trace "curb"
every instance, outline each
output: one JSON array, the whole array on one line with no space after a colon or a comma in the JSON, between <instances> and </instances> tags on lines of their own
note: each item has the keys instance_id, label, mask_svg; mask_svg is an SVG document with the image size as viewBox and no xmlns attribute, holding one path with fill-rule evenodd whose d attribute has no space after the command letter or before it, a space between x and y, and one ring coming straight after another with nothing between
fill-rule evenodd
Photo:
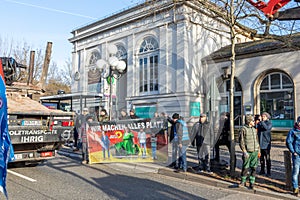
<instances>
[{"instance_id":1,"label":"curb","mask_svg":"<svg viewBox=\"0 0 300 200\"><path fill-rule=\"evenodd\" d=\"M63 150L59 150L56 152L60 155L66 156L71 158L82 159L82 155L77 153L72 152Z\"/></svg>"},{"instance_id":2,"label":"curb","mask_svg":"<svg viewBox=\"0 0 300 200\"><path fill-rule=\"evenodd\" d=\"M236 183L229 182L221 180L211 177L207 173L207 175L203 174L203 175L199 174L195 174L190 172L185 173L175 173L172 169L164 167L165 168L161 168L158 170L158 174L186 180L199 183L216 187L230 189L236 191L241 191L243 192L256 194L269 197L281 199L290 200L298 199L300 198L291 195L278 193L276 192L269 191L255 187L257 189L253 190L244 189L236 187Z\"/></svg>"}]
</instances>

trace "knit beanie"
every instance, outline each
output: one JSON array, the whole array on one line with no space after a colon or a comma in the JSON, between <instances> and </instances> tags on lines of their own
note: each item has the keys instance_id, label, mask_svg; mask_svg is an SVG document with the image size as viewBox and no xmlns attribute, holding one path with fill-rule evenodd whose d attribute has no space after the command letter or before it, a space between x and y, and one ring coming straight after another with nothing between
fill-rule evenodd
<instances>
[{"instance_id":1,"label":"knit beanie","mask_svg":"<svg viewBox=\"0 0 300 200\"><path fill-rule=\"evenodd\" d=\"M249 125L251 121L254 121L254 117L251 115L246 115L245 119L245 123L248 125Z\"/></svg>"},{"instance_id":2,"label":"knit beanie","mask_svg":"<svg viewBox=\"0 0 300 200\"><path fill-rule=\"evenodd\" d=\"M264 115L268 118L266 119L270 119L270 114L266 112L264 112L260 115Z\"/></svg>"}]
</instances>

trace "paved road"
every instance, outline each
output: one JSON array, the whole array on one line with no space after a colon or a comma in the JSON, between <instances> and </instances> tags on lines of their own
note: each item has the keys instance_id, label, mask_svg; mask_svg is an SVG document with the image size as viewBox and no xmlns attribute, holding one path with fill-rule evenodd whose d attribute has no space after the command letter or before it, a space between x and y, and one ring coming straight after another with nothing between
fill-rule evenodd
<instances>
[{"instance_id":1,"label":"paved road","mask_svg":"<svg viewBox=\"0 0 300 200\"><path fill-rule=\"evenodd\" d=\"M191 199L253 199L257 200L264 199L273 199L257 195L238 189L217 188L199 182L195 182L163 175L157 174L155 168L145 167L141 165L113 164L105 164L81 165L78 160L62 156L56 158L34 167L11 168L8 174L7 186L10 199L14 200L35 199L39 200L44 199L67 199L65 200L88 199L148 199L176 199L180 200Z\"/></svg>"}]
</instances>

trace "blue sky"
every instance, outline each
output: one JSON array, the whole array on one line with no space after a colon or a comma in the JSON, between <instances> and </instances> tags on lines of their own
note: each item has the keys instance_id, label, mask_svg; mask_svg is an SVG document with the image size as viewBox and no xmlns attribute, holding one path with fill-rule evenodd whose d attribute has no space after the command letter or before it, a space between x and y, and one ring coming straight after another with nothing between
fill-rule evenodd
<instances>
[{"instance_id":1,"label":"blue sky","mask_svg":"<svg viewBox=\"0 0 300 200\"><path fill-rule=\"evenodd\" d=\"M62 66L68 58L71 58L72 45L69 43L68 39L72 36L70 32L79 27L95 21L111 14L120 11L143 0L0 0L0 17L1 21L0 38L12 40L15 42L22 42L24 41L34 48L45 49L47 42L49 41L53 42L52 53L52 61L56 62L59 66Z\"/></svg>"}]
</instances>

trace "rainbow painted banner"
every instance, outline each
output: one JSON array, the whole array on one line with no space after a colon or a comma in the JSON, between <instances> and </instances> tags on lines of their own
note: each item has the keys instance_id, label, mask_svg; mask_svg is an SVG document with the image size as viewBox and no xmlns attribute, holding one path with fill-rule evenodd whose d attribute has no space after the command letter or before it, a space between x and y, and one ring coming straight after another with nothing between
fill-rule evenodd
<instances>
[{"instance_id":1,"label":"rainbow painted banner","mask_svg":"<svg viewBox=\"0 0 300 200\"><path fill-rule=\"evenodd\" d=\"M157 118L155 119L120 120L115 122L100 123L90 123L87 129L89 152L89 163L124 162L166 162L168 154L166 123L165 119ZM145 140L140 136L143 131L145 134Z\"/></svg>"}]
</instances>

